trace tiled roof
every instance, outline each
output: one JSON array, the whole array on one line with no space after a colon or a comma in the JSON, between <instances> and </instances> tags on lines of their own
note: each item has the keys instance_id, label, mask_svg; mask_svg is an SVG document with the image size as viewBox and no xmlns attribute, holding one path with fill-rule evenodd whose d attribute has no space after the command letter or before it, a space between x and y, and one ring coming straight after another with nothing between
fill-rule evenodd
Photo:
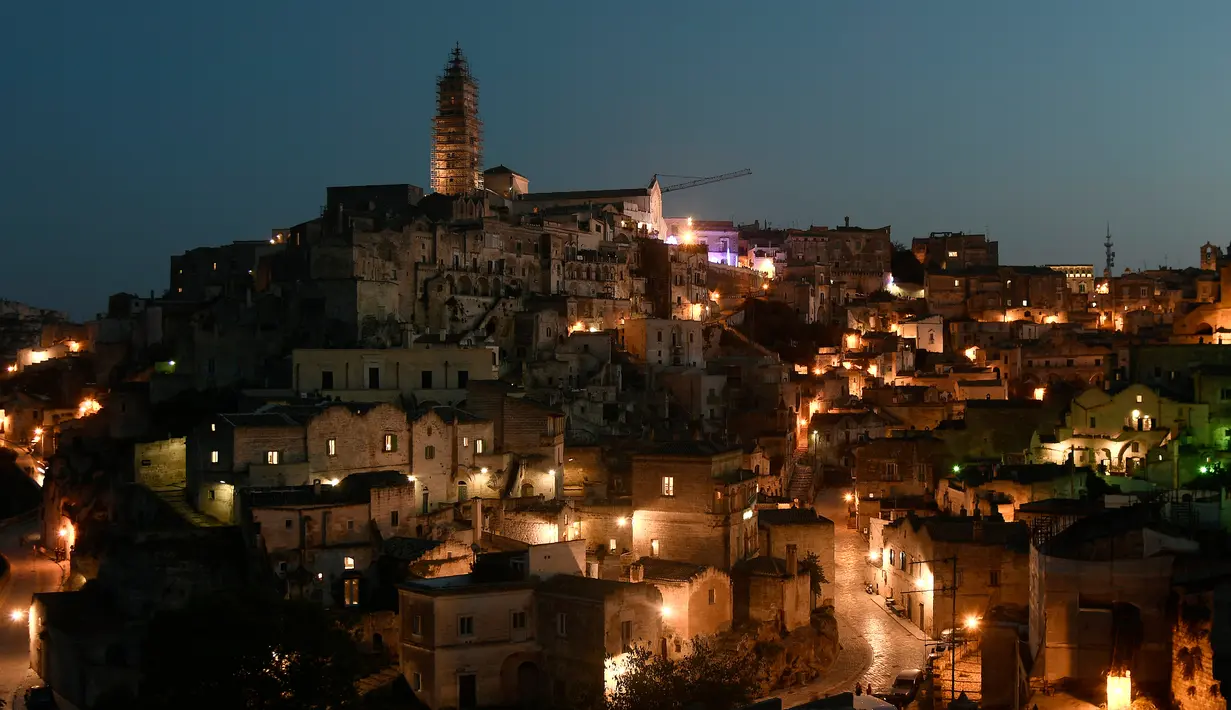
<instances>
[{"instance_id":1,"label":"tiled roof","mask_svg":"<svg viewBox=\"0 0 1231 710\"><path fill-rule=\"evenodd\" d=\"M519 200L532 202L541 201L587 199L598 201L649 196L650 192L648 188L632 188L628 189L577 191L535 193L529 193L518 197Z\"/></svg>"},{"instance_id":2,"label":"tiled roof","mask_svg":"<svg viewBox=\"0 0 1231 710\"><path fill-rule=\"evenodd\" d=\"M643 567L645 579L665 581L686 582L700 575L708 568L703 565L697 565L692 563L649 557L643 557L636 562Z\"/></svg>"},{"instance_id":3,"label":"tiled roof","mask_svg":"<svg viewBox=\"0 0 1231 710\"><path fill-rule=\"evenodd\" d=\"M807 508L789 508L785 509L770 509L758 511L758 522L770 525L793 525L810 524L833 525L832 521L820 515L814 510Z\"/></svg>"},{"instance_id":4,"label":"tiled roof","mask_svg":"<svg viewBox=\"0 0 1231 710\"><path fill-rule=\"evenodd\" d=\"M221 419L236 428L249 427L255 428L302 427L302 424L284 413L278 412L268 412L266 413L235 413L218 415Z\"/></svg>"},{"instance_id":5,"label":"tiled roof","mask_svg":"<svg viewBox=\"0 0 1231 710\"><path fill-rule=\"evenodd\" d=\"M575 597L597 601L602 601L612 594L617 593L629 587L630 583L573 575L556 575L546 580L540 584L539 591L545 594Z\"/></svg>"},{"instance_id":6,"label":"tiled roof","mask_svg":"<svg viewBox=\"0 0 1231 710\"><path fill-rule=\"evenodd\" d=\"M401 561L412 562L418 559L428 552L443 544L438 541L419 538L396 536L387 539L383 542L382 551L385 555Z\"/></svg>"}]
</instances>

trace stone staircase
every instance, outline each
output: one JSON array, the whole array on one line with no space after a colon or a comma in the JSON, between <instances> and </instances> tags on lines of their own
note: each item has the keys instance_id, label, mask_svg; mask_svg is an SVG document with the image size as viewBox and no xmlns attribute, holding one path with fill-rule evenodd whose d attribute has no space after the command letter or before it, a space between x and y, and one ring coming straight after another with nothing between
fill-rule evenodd
<instances>
[{"instance_id":1,"label":"stone staircase","mask_svg":"<svg viewBox=\"0 0 1231 710\"><path fill-rule=\"evenodd\" d=\"M180 484L170 486L150 487L151 491L165 502L169 508L190 524L196 527L224 527L225 524L211 517L195 511L187 500L185 486Z\"/></svg>"},{"instance_id":2,"label":"stone staircase","mask_svg":"<svg viewBox=\"0 0 1231 710\"><path fill-rule=\"evenodd\" d=\"M788 484L787 497L793 500L798 499L802 505L812 505L815 494L813 471L811 467L797 462L792 476Z\"/></svg>"},{"instance_id":3,"label":"stone staircase","mask_svg":"<svg viewBox=\"0 0 1231 710\"><path fill-rule=\"evenodd\" d=\"M356 688L359 695L363 696L387 686L391 684L397 679L400 674L400 670L396 667L391 667L360 679L356 683Z\"/></svg>"}]
</instances>

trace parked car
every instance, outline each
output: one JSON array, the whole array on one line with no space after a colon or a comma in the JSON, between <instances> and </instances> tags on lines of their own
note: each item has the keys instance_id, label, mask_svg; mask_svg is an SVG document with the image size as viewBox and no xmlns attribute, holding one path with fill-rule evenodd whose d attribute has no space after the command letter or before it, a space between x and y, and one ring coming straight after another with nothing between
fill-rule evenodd
<instances>
[{"instance_id":1,"label":"parked car","mask_svg":"<svg viewBox=\"0 0 1231 710\"><path fill-rule=\"evenodd\" d=\"M28 710L54 710L58 707L52 689L47 686L41 686L28 689L24 695L25 704Z\"/></svg>"},{"instance_id":2,"label":"parked car","mask_svg":"<svg viewBox=\"0 0 1231 710\"><path fill-rule=\"evenodd\" d=\"M922 669L909 669L901 672L897 675L889 692L885 699L900 708L904 708L916 699L924 678L924 673Z\"/></svg>"},{"instance_id":3,"label":"parked car","mask_svg":"<svg viewBox=\"0 0 1231 710\"><path fill-rule=\"evenodd\" d=\"M961 645L966 643L972 639L976 632L964 627L946 629L942 631L940 640L944 645L952 644Z\"/></svg>"}]
</instances>

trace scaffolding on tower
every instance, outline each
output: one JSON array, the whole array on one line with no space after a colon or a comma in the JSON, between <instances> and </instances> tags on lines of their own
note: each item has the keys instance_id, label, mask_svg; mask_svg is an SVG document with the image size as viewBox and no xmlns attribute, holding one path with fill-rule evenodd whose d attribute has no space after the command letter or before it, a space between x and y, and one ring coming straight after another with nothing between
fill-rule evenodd
<instances>
[{"instance_id":1,"label":"scaffolding on tower","mask_svg":"<svg viewBox=\"0 0 1231 710\"><path fill-rule=\"evenodd\" d=\"M459 195L472 193L483 189L482 166L482 125L478 110L478 83L471 73L468 63L459 45L455 47L437 83L437 112L433 122L433 145L430 174L431 186L434 192L449 195Z\"/></svg>"}]
</instances>

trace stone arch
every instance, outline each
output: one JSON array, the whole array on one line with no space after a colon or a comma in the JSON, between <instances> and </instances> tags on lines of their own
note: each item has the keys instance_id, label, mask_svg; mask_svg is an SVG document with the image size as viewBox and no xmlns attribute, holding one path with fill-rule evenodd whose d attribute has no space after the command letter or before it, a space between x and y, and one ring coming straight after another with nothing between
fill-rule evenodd
<instances>
[{"instance_id":1,"label":"stone arch","mask_svg":"<svg viewBox=\"0 0 1231 710\"><path fill-rule=\"evenodd\" d=\"M473 282L469 275L463 274L458 281L458 292L463 295L472 295L474 292L474 287Z\"/></svg>"},{"instance_id":2,"label":"stone arch","mask_svg":"<svg viewBox=\"0 0 1231 710\"><path fill-rule=\"evenodd\" d=\"M486 297L490 295L490 283L486 277L480 276L477 281L478 295Z\"/></svg>"},{"instance_id":3,"label":"stone arch","mask_svg":"<svg viewBox=\"0 0 1231 710\"><path fill-rule=\"evenodd\" d=\"M499 297L503 296L503 283L501 277L493 277L492 282L492 295Z\"/></svg>"},{"instance_id":4,"label":"stone arch","mask_svg":"<svg viewBox=\"0 0 1231 710\"><path fill-rule=\"evenodd\" d=\"M523 483L520 488L520 493L521 497L534 497L534 486L529 483Z\"/></svg>"},{"instance_id":5,"label":"stone arch","mask_svg":"<svg viewBox=\"0 0 1231 710\"><path fill-rule=\"evenodd\" d=\"M545 691L547 686L540 667L541 659L537 653L523 651L508 655L500 665L500 681L504 704L510 706L529 708L543 707L546 700Z\"/></svg>"},{"instance_id":6,"label":"stone arch","mask_svg":"<svg viewBox=\"0 0 1231 710\"><path fill-rule=\"evenodd\" d=\"M1201 322L1194 331L1194 334L1199 335L1214 335L1214 329L1212 325L1206 322Z\"/></svg>"}]
</instances>

